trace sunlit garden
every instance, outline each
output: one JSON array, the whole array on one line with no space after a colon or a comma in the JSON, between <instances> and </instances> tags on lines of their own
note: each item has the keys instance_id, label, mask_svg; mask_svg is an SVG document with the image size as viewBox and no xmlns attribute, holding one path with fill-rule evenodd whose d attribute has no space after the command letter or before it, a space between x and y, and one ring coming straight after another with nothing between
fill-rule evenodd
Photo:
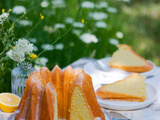
<instances>
[{"instance_id":1,"label":"sunlit garden","mask_svg":"<svg viewBox=\"0 0 160 120\"><path fill-rule=\"evenodd\" d=\"M99 59L107 56L111 56L113 52L117 49L116 45L123 43L131 45L133 49L145 58L153 61L156 65L160 65L159 54L159 20L158 22L159 14L159 3L152 1L146 1L144 2L124 0L106 1L102 0L88 1L69 1L57 0L31 1L20 0L16 1L9 1L5 2L1 1L0 8L9 14L8 20L11 24L15 22L14 29L13 28L14 39L12 43L12 47L16 41L21 38L25 38L34 45L33 51L39 58L38 63L36 60L32 63L37 69L42 66L46 66L51 69L57 64L62 68L83 57L87 57ZM1 73L1 82L5 88L1 87L1 91L10 91L10 87L5 87L10 85L10 74L11 70L15 67L17 63L11 60L7 60L3 62ZM5 29L9 29L10 25L6 22L4 24ZM1 43L0 51L2 51L5 46Z\"/></svg>"}]
</instances>

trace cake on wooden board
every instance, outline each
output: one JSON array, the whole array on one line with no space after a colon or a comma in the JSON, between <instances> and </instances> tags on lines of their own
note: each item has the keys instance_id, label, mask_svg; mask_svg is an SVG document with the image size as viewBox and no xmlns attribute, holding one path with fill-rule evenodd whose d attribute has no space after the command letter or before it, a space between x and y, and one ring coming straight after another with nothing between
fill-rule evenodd
<instances>
[{"instance_id":1,"label":"cake on wooden board","mask_svg":"<svg viewBox=\"0 0 160 120\"><path fill-rule=\"evenodd\" d=\"M105 120L105 117L97 101L95 93L93 89L92 81L90 76L86 74L83 70L79 69L74 71L71 66L67 67L64 72L58 67L60 66L55 66L53 70L50 72L48 68L44 67L39 71L38 71L31 73L31 74L26 82L26 86L20 103L18 108L19 112L15 117L15 120L19 120L23 119L28 120L56 120L60 119L71 120L84 120L94 120L98 118L98 119ZM81 110L85 112L80 113L76 112L79 111L80 112ZM79 114L78 116L76 115Z\"/></svg>"},{"instance_id":2,"label":"cake on wooden board","mask_svg":"<svg viewBox=\"0 0 160 120\"><path fill-rule=\"evenodd\" d=\"M118 50L114 52L110 61L109 62L109 66L112 68L117 68L130 72L139 72L137 73L145 72L149 71L153 69L153 64L150 63L143 58L134 51L132 49L129 45L121 44L122 45L118 45Z\"/></svg>"},{"instance_id":3,"label":"cake on wooden board","mask_svg":"<svg viewBox=\"0 0 160 120\"><path fill-rule=\"evenodd\" d=\"M113 83L105 85L101 87L96 91L96 95L101 98L106 99L118 100L122 101L120 100L129 101L137 101L142 102L146 100L147 98L147 96L145 88L145 84L144 79L147 77L143 76L142 76L137 73L132 73L131 75L122 80L117 81Z\"/></svg>"}]
</instances>

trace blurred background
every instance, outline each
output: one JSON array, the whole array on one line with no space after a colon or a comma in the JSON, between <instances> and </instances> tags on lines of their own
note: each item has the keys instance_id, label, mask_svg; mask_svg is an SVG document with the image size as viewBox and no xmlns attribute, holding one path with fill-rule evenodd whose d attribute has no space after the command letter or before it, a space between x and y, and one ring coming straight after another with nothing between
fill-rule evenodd
<instances>
[{"instance_id":1,"label":"blurred background","mask_svg":"<svg viewBox=\"0 0 160 120\"><path fill-rule=\"evenodd\" d=\"M133 50L143 57L152 61L158 66L160 65L160 36L159 32L160 24L160 0L92 0L0 0L0 9L4 9L7 11L12 8L9 18L10 22L13 22L21 16L25 12L27 14L16 23L14 31L16 38L23 38L28 32L34 26L40 21L40 14L44 16L44 18L38 25L27 37L30 42L34 44L34 51L37 55L45 49L48 49L44 53L39 56L41 61L43 65L48 67L51 70L57 64L62 68L83 57L88 57L98 59L111 56L113 52L117 49L117 44L127 44L132 46ZM11 91L10 86L10 73L12 69L17 65L10 60L7 64L5 69L4 80L0 82L0 92L5 91ZM55 42L58 38L63 35L67 31L68 31L62 38ZM39 63L34 62L35 67L39 67ZM2 50L4 46L0 46L0 50ZM56 43L52 44L54 42Z\"/></svg>"}]
</instances>

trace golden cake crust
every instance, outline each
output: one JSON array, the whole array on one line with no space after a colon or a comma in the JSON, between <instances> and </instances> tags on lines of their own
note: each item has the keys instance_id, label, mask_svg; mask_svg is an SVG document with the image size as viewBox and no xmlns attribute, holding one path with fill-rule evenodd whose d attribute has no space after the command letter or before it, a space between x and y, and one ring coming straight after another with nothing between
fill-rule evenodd
<instances>
[{"instance_id":1,"label":"golden cake crust","mask_svg":"<svg viewBox=\"0 0 160 120\"><path fill-rule=\"evenodd\" d=\"M63 114L62 112L63 116L63 119L66 119L68 114L69 103L70 101L69 102L70 98L69 98L71 95L71 91L74 81L74 71L71 66L69 66L65 69L63 79Z\"/></svg>"},{"instance_id":2,"label":"golden cake crust","mask_svg":"<svg viewBox=\"0 0 160 120\"><path fill-rule=\"evenodd\" d=\"M123 94L111 92L105 91L103 91L99 89L96 91L96 95L101 98L110 100L125 101L134 101L143 102L147 99L145 98L141 98L134 96Z\"/></svg>"},{"instance_id":3,"label":"golden cake crust","mask_svg":"<svg viewBox=\"0 0 160 120\"><path fill-rule=\"evenodd\" d=\"M100 120L105 120L105 118L104 114L101 109L100 105L99 105L95 96L95 94L93 90L91 89L91 85L89 83L84 77L80 76L78 76L75 81L73 88L74 89L75 87L79 87L81 90L83 94L83 98L85 99L86 103L86 104L88 108L91 112L90 113L93 119L93 120L97 117L99 117L102 119Z\"/></svg>"},{"instance_id":4,"label":"golden cake crust","mask_svg":"<svg viewBox=\"0 0 160 120\"><path fill-rule=\"evenodd\" d=\"M138 97L133 95L120 93L116 92L110 91L105 90L105 86L106 87L109 85L114 85L115 83L124 82L125 82L126 79L130 78L135 75L139 77L143 77L142 76L136 73L131 73L131 75L126 78L122 80L117 81L113 83L105 85L101 87L96 91L96 95L101 98L106 99L112 100L116 100L123 101L121 100L130 101L136 101L143 102L147 99L146 95L142 97L143 96ZM143 78L145 78L144 76Z\"/></svg>"},{"instance_id":5,"label":"golden cake crust","mask_svg":"<svg viewBox=\"0 0 160 120\"><path fill-rule=\"evenodd\" d=\"M35 83L38 79L45 79L45 78L42 73L38 71L33 71L35 72L31 73L27 81L26 82L26 86L22 97L18 108L20 111L19 115L16 114L15 117L15 119L25 119L27 120L27 118L30 119L30 115L26 115L27 112L27 114L30 113L30 107L29 109L30 105L31 100L30 97L32 93L32 88Z\"/></svg>"},{"instance_id":6,"label":"golden cake crust","mask_svg":"<svg viewBox=\"0 0 160 120\"><path fill-rule=\"evenodd\" d=\"M56 65L51 72L52 77L52 81L55 87L57 92L57 96L58 108L58 118L61 119L62 119L63 115L62 117L63 110L62 112L63 107L62 109L63 103L63 72L59 66L57 65Z\"/></svg>"},{"instance_id":7,"label":"golden cake crust","mask_svg":"<svg viewBox=\"0 0 160 120\"><path fill-rule=\"evenodd\" d=\"M109 63L109 66L112 68L117 68L130 72L136 72L140 73L145 72L152 70L154 66L153 67L153 63L152 65L151 63L147 61L139 55L134 51L133 50L129 45L122 44L117 46L119 47L117 48L126 47L135 55L146 63L144 66L128 66L118 65L120 66L116 65L115 65L111 63Z\"/></svg>"},{"instance_id":8,"label":"golden cake crust","mask_svg":"<svg viewBox=\"0 0 160 120\"><path fill-rule=\"evenodd\" d=\"M52 76L50 70L46 67L42 67L40 70L40 72L44 75L47 82L47 83L51 81L52 81Z\"/></svg>"},{"instance_id":9,"label":"golden cake crust","mask_svg":"<svg viewBox=\"0 0 160 120\"><path fill-rule=\"evenodd\" d=\"M44 67L39 71L33 72L29 77L26 83L26 86L19 107L20 112L16 115L15 120L25 119L26 120L31 120L35 119L40 120L46 119L50 120L52 119L57 120L57 118L60 119L64 119L69 120L70 111L71 99L73 88L73 86L77 84L77 86L85 87L87 88L82 88L85 96L84 97L89 109L89 113L93 116L93 120L94 120L95 117L101 117L101 120L104 120L104 114L101 110L99 105L96 99L95 93L94 93L92 81L90 76L88 75L81 69L74 71L71 66L67 67L64 72L58 67L60 66L55 66L51 73L48 68ZM78 85L78 81L81 81L80 85ZM84 79L82 80L78 80L77 82L77 78L80 79ZM55 98L57 102L57 104L56 105L55 103ZM57 107L51 106L55 104ZM59 112L57 116L56 112ZM90 95L85 95L85 94L89 94ZM56 99L55 97L54 95L56 95ZM59 109L54 109L57 108Z\"/></svg>"},{"instance_id":10,"label":"golden cake crust","mask_svg":"<svg viewBox=\"0 0 160 120\"><path fill-rule=\"evenodd\" d=\"M44 93L43 91L42 96L41 107L39 120L54 120L54 117L57 116L53 113L55 113L55 106L56 102L55 104L56 100L55 102L56 97L55 99L56 94L56 90L52 82L51 82L47 83L47 84L44 89ZM47 116L46 114L47 112Z\"/></svg>"}]
</instances>

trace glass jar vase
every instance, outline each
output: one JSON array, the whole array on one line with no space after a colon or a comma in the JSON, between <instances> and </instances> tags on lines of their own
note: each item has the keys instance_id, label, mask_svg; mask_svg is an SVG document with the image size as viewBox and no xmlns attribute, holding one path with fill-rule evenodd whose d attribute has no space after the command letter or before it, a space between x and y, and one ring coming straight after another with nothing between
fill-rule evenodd
<instances>
[{"instance_id":1,"label":"glass jar vase","mask_svg":"<svg viewBox=\"0 0 160 120\"><path fill-rule=\"evenodd\" d=\"M17 64L17 67L12 70L11 75L11 79L12 93L13 93L21 97L22 97L24 89L26 84L26 79L27 81L28 77L30 74L31 73L36 70L34 69L36 68L32 67L32 64L25 63L27 64Z\"/></svg>"}]
</instances>

